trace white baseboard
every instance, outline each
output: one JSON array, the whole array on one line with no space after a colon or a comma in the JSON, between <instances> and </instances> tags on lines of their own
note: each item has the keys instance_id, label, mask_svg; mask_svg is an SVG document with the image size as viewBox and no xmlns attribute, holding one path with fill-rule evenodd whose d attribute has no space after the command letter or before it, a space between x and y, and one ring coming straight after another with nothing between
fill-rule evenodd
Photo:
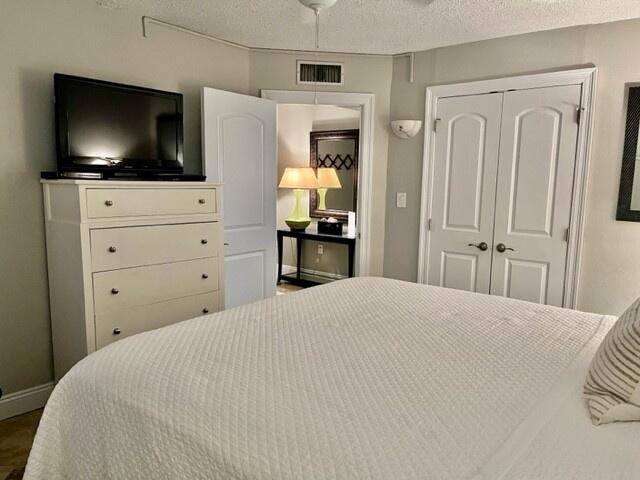
<instances>
[{"instance_id":1,"label":"white baseboard","mask_svg":"<svg viewBox=\"0 0 640 480\"><path fill-rule=\"evenodd\" d=\"M45 383L31 388L5 395L0 400L0 420L2 420L38 409L44 407L54 387L53 382Z\"/></svg>"}]
</instances>

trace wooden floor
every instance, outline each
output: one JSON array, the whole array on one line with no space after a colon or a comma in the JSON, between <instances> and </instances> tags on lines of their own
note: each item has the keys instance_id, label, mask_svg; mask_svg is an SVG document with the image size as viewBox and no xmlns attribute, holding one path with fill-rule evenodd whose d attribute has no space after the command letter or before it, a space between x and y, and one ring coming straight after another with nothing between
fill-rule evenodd
<instances>
[{"instance_id":1,"label":"wooden floor","mask_svg":"<svg viewBox=\"0 0 640 480\"><path fill-rule=\"evenodd\" d=\"M42 410L38 410L8 419L0 422L0 480L21 480L28 457L39 421L42 414Z\"/></svg>"},{"instance_id":2,"label":"wooden floor","mask_svg":"<svg viewBox=\"0 0 640 480\"><path fill-rule=\"evenodd\" d=\"M277 285L277 295L281 295L294 292L302 289L302 287L301 287L286 283L287 282L283 282ZM1 476L0 479L1 480Z\"/></svg>"}]
</instances>

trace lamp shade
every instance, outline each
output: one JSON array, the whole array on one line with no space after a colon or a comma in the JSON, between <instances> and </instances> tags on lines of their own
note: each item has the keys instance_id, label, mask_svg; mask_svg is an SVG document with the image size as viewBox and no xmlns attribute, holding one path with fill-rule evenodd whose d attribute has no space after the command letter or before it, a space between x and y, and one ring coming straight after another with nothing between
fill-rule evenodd
<instances>
[{"instance_id":1,"label":"lamp shade","mask_svg":"<svg viewBox=\"0 0 640 480\"><path fill-rule=\"evenodd\" d=\"M309 167L304 167L302 168L286 168L281 179L279 186L281 188L304 189L314 189L318 188L318 182L313 169Z\"/></svg>"},{"instance_id":2,"label":"lamp shade","mask_svg":"<svg viewBox=\"0 0 640 480\"><path fill-rule=\"evenodd\" d=\"M342 188L335 168L318 168L317 172L318 184L319 188Z\"/></svg>"}]
</instances>

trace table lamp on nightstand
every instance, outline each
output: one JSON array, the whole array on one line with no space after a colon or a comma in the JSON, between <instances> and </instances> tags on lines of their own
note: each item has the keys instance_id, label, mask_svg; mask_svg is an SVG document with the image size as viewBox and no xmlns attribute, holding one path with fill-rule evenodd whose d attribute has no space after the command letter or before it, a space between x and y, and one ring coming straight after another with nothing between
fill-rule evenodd
<instances>
[{"instance_id":1,"label":"table lamp on nightstand","mask_svg":"<svg viewBox=\"0 0 640 480\"><path fill-rule=\"evenodd\" d=\"M318 208L320 210L326 210L326 196L328 188L337 189L342 188L335 168L317 168L318 188L319 203Z\"/></svg>"},{"instance_id":2,"label":"table lamp on nightstand","mask_svg":"<svg viewBox=\"0 0 640 480\"><path fill-rule=\"evenodd\" d=\"M315 189L318 188L318 181L312 168L308 167L302 168L286 168L279 184L279 188L289 188L294 190L295 200L295 207L291 214L285 221L291 230L300 230L304 231L310 223L311 219L303 214L301 202L303 190Z\"/></svg>"}]
</instances>

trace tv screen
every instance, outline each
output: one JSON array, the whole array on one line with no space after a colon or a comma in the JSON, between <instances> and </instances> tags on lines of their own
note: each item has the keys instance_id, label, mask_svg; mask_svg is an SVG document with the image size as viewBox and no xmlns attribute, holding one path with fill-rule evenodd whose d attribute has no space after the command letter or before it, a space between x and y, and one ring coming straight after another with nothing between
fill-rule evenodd
<instances>
[{"instance_id":1,"label":"tv screen","mask_svg":"<svg viewBox=\"0 0 640 480\"><path fill-rule=\"evenodd\" d=\"M82 171L158 173L167 172L182 173L183 167L182 94L173 93L58 74L54 74L58 164L59 171Z\"/></svg>"}]
</instances>

